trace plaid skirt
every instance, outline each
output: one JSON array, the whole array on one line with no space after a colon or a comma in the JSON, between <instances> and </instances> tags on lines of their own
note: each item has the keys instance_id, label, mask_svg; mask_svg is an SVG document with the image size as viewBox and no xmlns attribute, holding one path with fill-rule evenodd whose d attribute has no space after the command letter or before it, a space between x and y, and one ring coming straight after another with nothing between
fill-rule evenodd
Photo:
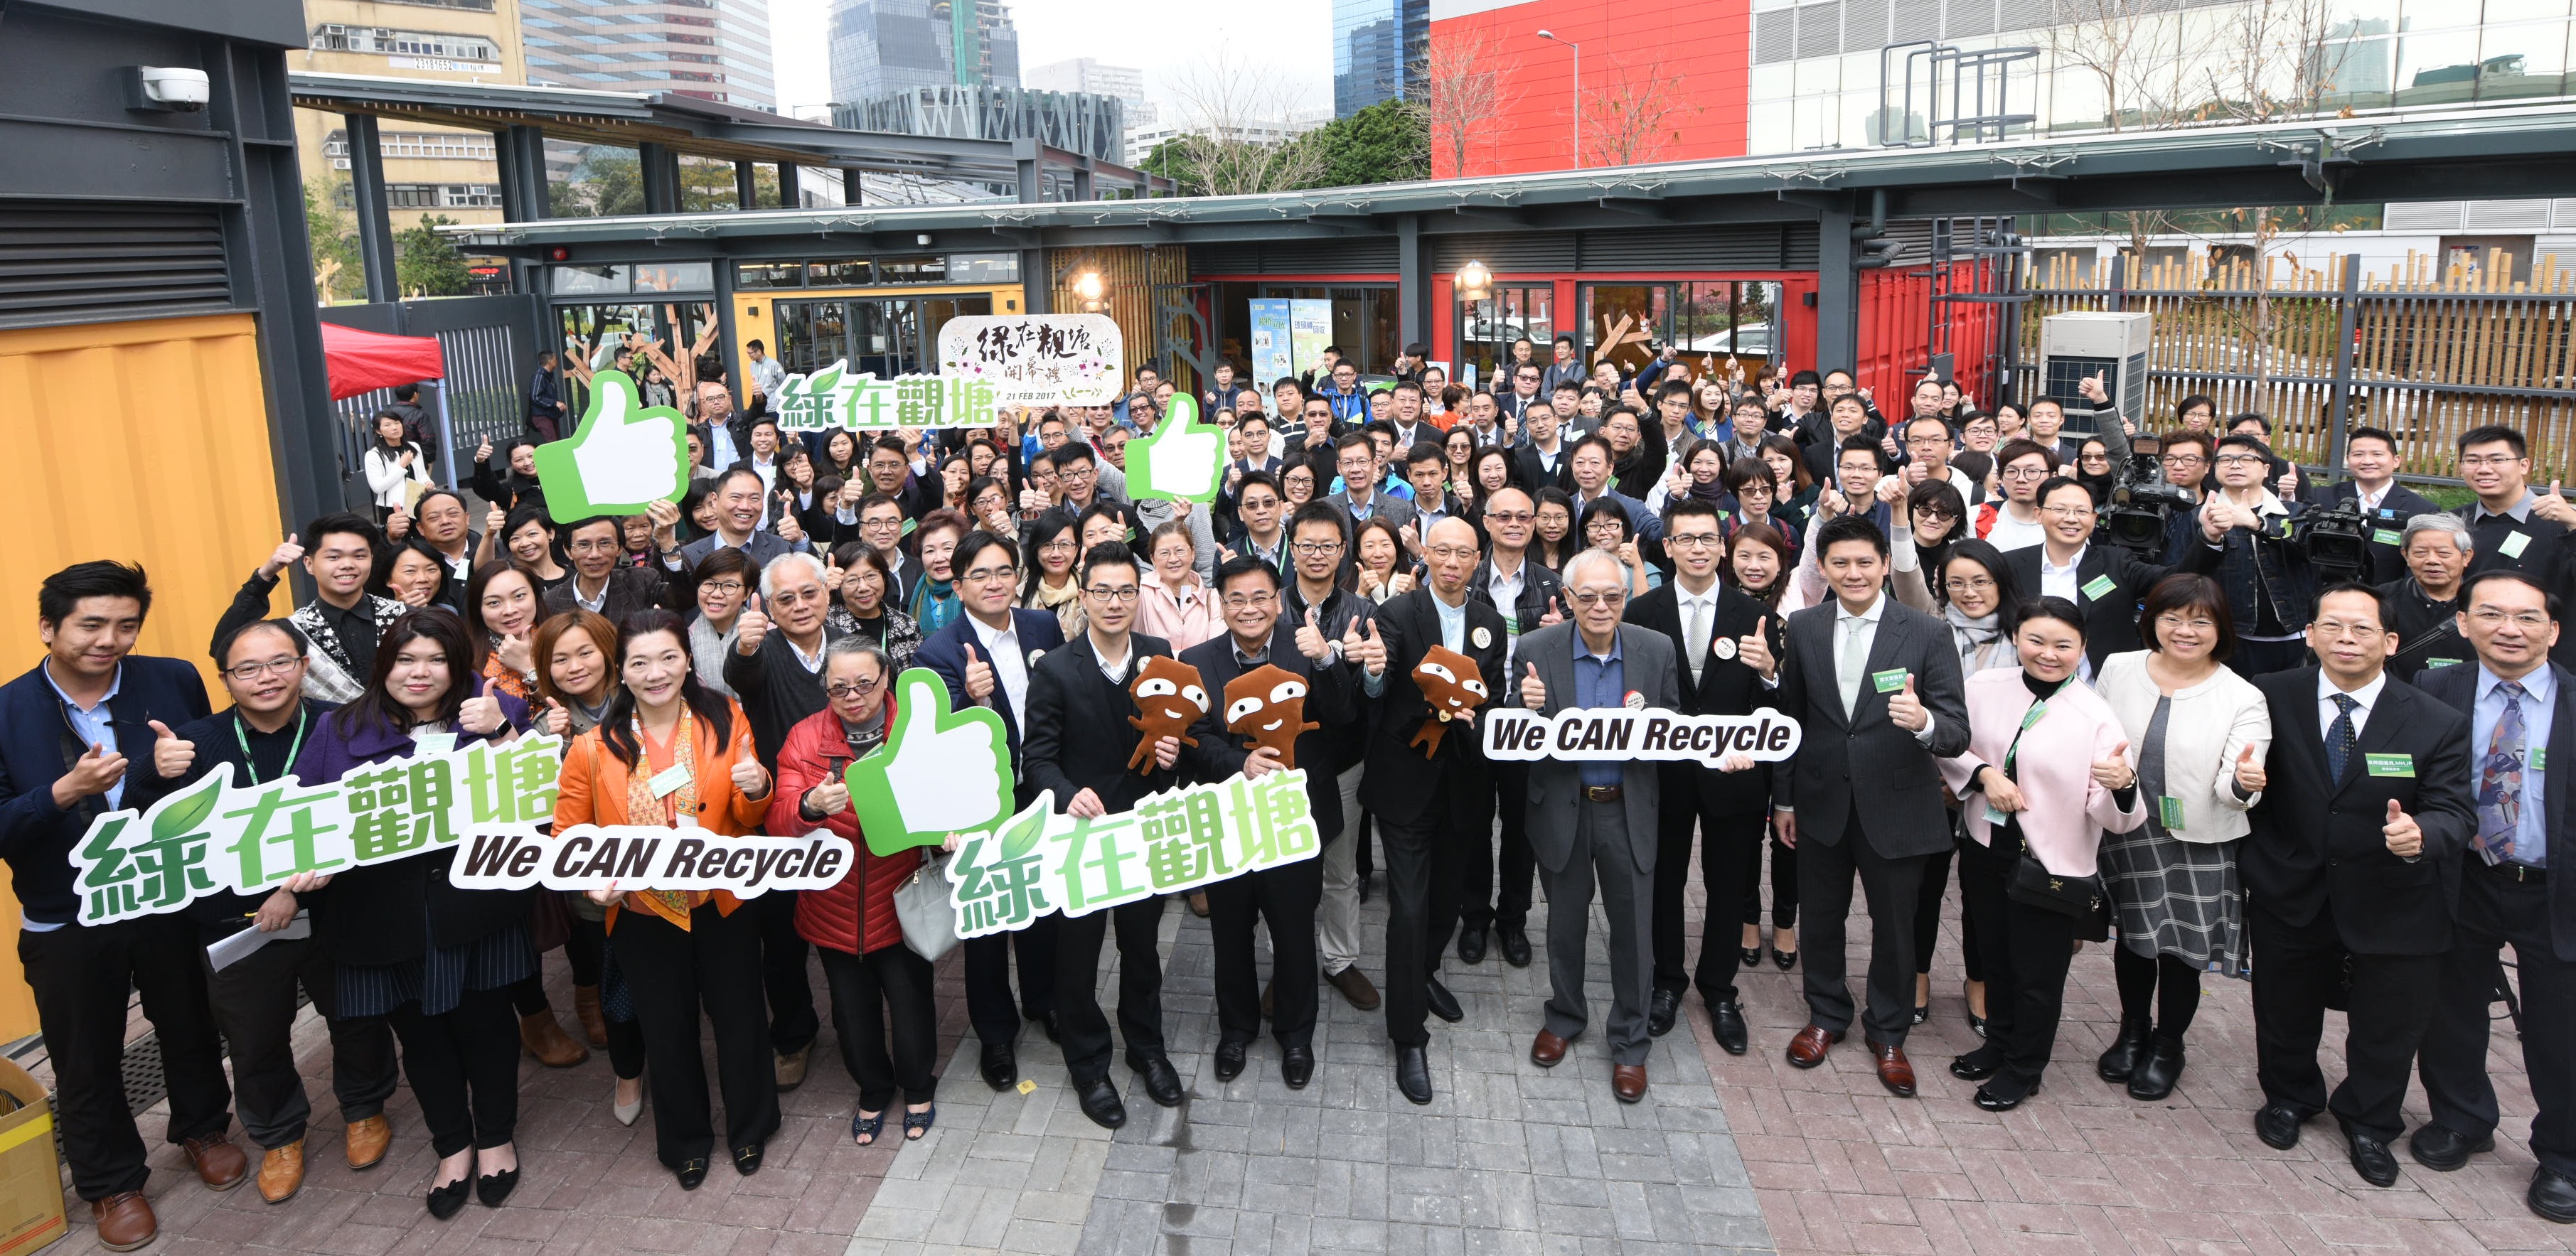
<instances>
[{"instance_id":1,"label":"plaid skirt","mask_svg":"<svg viewBox=\"0 0 2576 1256\"><path fill-rule=\"evenodd\" d=\"M2237 860L2241 839L2212 843L2184 842L2170 835L2152 814L2145 825L2128 834L2105 834L2100 867L2111 899L2121 945L2144 956L2172 955L2202 970L2230 977L2249 977L2242 888Z\"/></svg>"}]
</instances>

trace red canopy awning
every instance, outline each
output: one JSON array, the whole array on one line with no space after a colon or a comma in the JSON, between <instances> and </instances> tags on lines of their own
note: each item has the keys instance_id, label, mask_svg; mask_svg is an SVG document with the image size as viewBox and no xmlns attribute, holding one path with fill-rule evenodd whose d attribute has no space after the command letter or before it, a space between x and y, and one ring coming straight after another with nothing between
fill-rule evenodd
<instances>
[{"instance_id":1,"label":"red canopy awning","mask_svg":"<svg viewBox=\"0 0 2576 1256\"><path fill-rule=\"evenodd\" d=\"M332 399L337 400L406 383L444 378L443 349L435 338L379 334L325 322L321 327Z\"/></svg>"}]
</instances>

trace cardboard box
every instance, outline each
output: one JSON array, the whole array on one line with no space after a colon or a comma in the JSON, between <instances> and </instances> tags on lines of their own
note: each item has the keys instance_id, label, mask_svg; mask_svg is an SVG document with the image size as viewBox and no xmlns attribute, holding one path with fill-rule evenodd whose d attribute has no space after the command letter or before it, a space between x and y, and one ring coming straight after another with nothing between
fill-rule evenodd
<instances>
[{"instance_id":1,"label":"cardboard box","mask_svg":"<svg viewBox=\"0 0 2576 1256\"><path fill-rule=\"evenodd\" d=\"M0 1090L18 1102L15 1108L0 1117L0 1256L26 1256L63 1237L66 1229L62 1180L52 1111L47 1090L19 1065L0 1058Z\"/></svg>"}]
</instances>

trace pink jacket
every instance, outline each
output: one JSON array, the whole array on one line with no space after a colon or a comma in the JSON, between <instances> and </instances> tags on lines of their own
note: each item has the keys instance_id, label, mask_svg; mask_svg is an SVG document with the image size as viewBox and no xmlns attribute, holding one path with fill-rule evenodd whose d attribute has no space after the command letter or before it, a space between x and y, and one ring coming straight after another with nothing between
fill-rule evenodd
<instances>
[{"instance_id":1,"label":"pink jacket","mask_svg":"<svg viewBox=\"0 0 2576 1256\"><path fill-rule=\"evenodd\" d=\"M1141 600L1137 631L1167 640L1176 655L1226 631L1214 598L1205 583L1192 578L1177 591L1167 587L1151 569L1140 572Z\"/></svg>"},{"instance_id":2,"label":"pink jacket","mask_svg":"<svg viewBox=\"0 0 2576 1256\"><path fill-rule=\"evenodd\" d=\"M2022 735L2013 774L2026 802L2019 826L2033 853L2049 871L2066 876L2095 875L2101 832L2131 832L2145 822L2147 799L2134 797L2129 811L2120 810L2111 791L2092 780L2091 765L2120 753L2126 737L2115 713L2099 695L2080 683L2070 683L2050 699L2043 717ZM1980 843L1992 845L1983 790L1972 790L1969 781L1980 767L2000 766L2034 700L2018 667L1988 669L1967 678L1965 692L1971 743L1963 755L1939 761L1947 784L1960 796L1969 834ZM2135 748L2129 747L2124 756L2135 765Z\"/></svg>"}]
</instances>

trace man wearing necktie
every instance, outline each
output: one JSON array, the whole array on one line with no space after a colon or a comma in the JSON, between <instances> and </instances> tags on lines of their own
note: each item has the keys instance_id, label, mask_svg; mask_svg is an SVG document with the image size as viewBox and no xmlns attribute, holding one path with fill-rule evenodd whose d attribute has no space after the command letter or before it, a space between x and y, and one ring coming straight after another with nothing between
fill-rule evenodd
<instances>
[{"instance_id":1,"label":"man wearing necktie","mask_svg":"<svg viewBox=\"0 0 2576 1256\"><path fill-rule=\"evenodd\" d=\"M2558 731L2576 733L2576 675L2547 660L2558 635L2556 599L2520 572L2501 569L2471 577L2463 589L2458 624L2477 655L2477 666L2433 669L2419 679L2424 691L2471 718L2475 763L2476 832L2459 864L2454 944L2442 961L2436 1006L2420 1049L2419 1067L2433 1119L2413 1132L2409 1146L2417 1163L2443 1172L2458 1169L2475 1152L2492 1150L2501 1111L2486 1069L2490 1008L2500 980L2499 952L2506 942L2514 947L2520 993L2520 1044L2536 1108L2529 1140L2537 1165L2525 1197L2532 1213L2559 1224L2576 1223L2576 887L2565 874L2549 879L2553 864L2563 868L2570 853L2552 849L2571 823L2569 791L2549 789L2551 763L2576 747L2555 741Z\"/></svg>"},{"instance_id":2,"label":"man wearing necktie","mask_svg":"<svg viewBox=\"0 0 2576 1256\"><path fill-rule=\"evenodd\" d=\"M2255 1116L2256 1133L2270 1146L2285 1150L2297 1144L2305 1119L2330 1109L2344 1130L2355 1172L2375 1186L2391 1186L2399 1173L2390 1145L2404 1127L2400 1110L2410 1067L2431 1016L2443 961L2453 942L2451 903L2462 853L2475 830L2469 719L2423 692L2388 677L2383 666L2397 646L2380 593L2362 584L2338 584L2322 592L2306 637L2319 665L2254 678L2267 699L2275 736L2239 862L2247 893L2246 922L2257 960L2252 995L2260 1085L2267 1103ZM2325 1012L2349 969L2347 1077L2329 1096L2317 1058Z\"/></svg>"}]
</instances>

